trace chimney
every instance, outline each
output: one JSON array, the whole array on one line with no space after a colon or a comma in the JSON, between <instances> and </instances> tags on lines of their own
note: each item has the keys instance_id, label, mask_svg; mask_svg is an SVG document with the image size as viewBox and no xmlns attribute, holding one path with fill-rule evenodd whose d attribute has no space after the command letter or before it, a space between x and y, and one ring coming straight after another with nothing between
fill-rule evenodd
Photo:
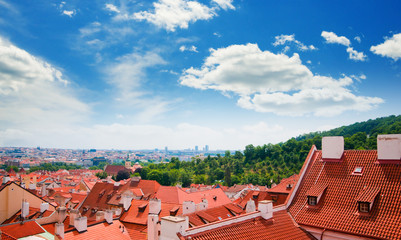
<instances>
[{"instance_id":1,"label":"chimney","mask_svg":"<svg viewBox=\"0 0 401 240\"><path fill-rule=\"evenodd\" d=\"M45 202L47 203L42 203L40 207L40 213L42 213L49 209L49 203Z\"/></svg>"},{"instance_id":2,"label":"chimney","mask_svg":"<svg viewBox=\"0 0 401 240\"><path fill-rule=\"evenodd\" d=\"M74 222L74 226L79 233L83 232L87 230L87 217L80 217L76 218Z\"/></svg>"},{"instance_id":3,"label":"chimney","mask_svg":"<svg viewBox=\"0 0 401 240\"><path fill-rule=\"evenodd\" d=\"M41 196L42 198L46 196L47 196L47 191L46 186L47 185L43 184L41 190Z\"/></svg>"},{"instance_id":4,"label":"chimney","mask_svg":"<svg viewBox=\"0 0 401 240\"><path fill-rule=\"evenodd\" d=\"M344 138L341 136L334 136L332 137L323 137L322 140L322 160L325 161L339 162L341 159L343 155L344 151Z\"/></svg>"},{"instance_id":5,"label":"chimney","mask_svg":"<svg viewBox=\"0 0 401 240\"><path fill-rule=\"evenodd\" d=\"M177 234L179 232L182 236L185 231L185 230L189 228L189 224L188 217L185 218L181 217L167 216L161 218L161 227L160 240L174 239L178 239Z\"/></svg>"},{"instance_id":6,"label":"chimney","mask_svg":"<svg viewBox=\"0 0 401 240\"><path fill-rule=\"evenodd\" d=\"M256 210L255 202L251 199L250 198L246 205L246 213L255 212Z\"/></svg>"},{"instance_id":7,"label":"chimney","mask_svg":"<svg viewBox=\"0 0 401 240\"><path fill-rule=\"evenodd\" d=\"M196 208L195 203L191 201L184 201L183 204L183 212L182 214L184 215L189 214L195 212Z\"/></svg>"},{"instance_id":8,"label":"chimney","mask_svg":"<svg viewBox=\"0 0 401 240\"><path fill-rule=\"evenodd\" d=\"M100 221L104 219L105 218L105 214L104 211L97 211L96 214L96 221Z\"/></svg>"},{"instance_id":9,"label":"chimney","mask_svg":"<svg viewBox=\"0 0 401 240\"><path fill-rule=\"evenodd\" d=\"M126 212L129 208L130 208L132 199L132 197L128 195L123 195L122 197L123 207Z\"/></svg>"},{"instance_id":10,"label":"chimney","mask_svg":"<svg viewBox=\"0 0 401 240\"><path fill-rule=\"evenodd\" d=\"M261 213L261 217L265 219L269 219L273 217L273 201L271 200L263 200L258 202L258 209Z\"/></svg>"},{"instance_id":11,"label":"chimney","mask_svg":"<svg viewBox=\"0 0 401 240\"><path fill-rule=\"evenodd\" d=\"M147 226L148 240L158 240L158 231L157 224L159 219L157 214L150 214L148 215Z\"/></svg>"},{"instance_id":12,"label":"chimney","mask_svg":"<svg viewBox=\"0 0 401 240\"><path fill-rule=\"evenodd\" d=\"M10 177L9 176L5 176L3 179L3 184L5 184L10 181Z\"/></svg>"},{"instance_id":13,"label":"chimney","mask_svg":"<svg viewBox=\"0 0 401 240\"><path fill-rule=\"evenodd\" d=\"M154 214L159 215L159 214L161 210L161 200L157 199L150 199L149 202L149 214Z\"/></svg>"},{"instance_id":14,"label":"chimney","mask_svg":"<svg viewBox=\"0 0 401 240\"><path fill-rule=\"evenodd\" d=\"M64 207L59 207L58 209L57 207L57 211L56 209L58 215L57 220L58 223L62 223L64 220L66 216L66 208Z\"/></svg>"},{"instance_id":15,"label":"chimney","mask_svg":"<svg viewBox=\"0 0 401 240\"><path fill-rule=\"evenodd\" d=\"M72 209L70 212L70 217L69 226L74 226L74 223L75 219L79 217L79 211L76 209Z\"/></svg>"},{"instance_id":16,"label":"chimney","mask_svg":"<svg viewBox=\"0 0 401 240\"><path fill-rule=\"evenodd\" d=\"M394 160L395 161L399 163L401 159L401 134L390 134L386 135L378 135L377 138L377 147L378 161L381 163L394 163Z\"/></svg>"},{"instance_id":17,"label":"chimney","mask_svg":"<svg viewBox=\"0 0 401 240\"><path fill-rule=\"evenodd\" d=\"M56 223L55 226L55 234L60 236L62 240L63 238L64 240L64 224L62 223Z\"/></svg>"},{"instance_id":18,"label":"chimney","mask_svg":"<svg viewBox=\"0 0 401 240\"><path fill-rule=\"evenodd\" d=\"M198 204L196 204L196 211L199 211L204 210L208 208L208 201L206 199L202 199L202 202Z\"/></svg>"},{"instance_id":19,"label":"chimney","mask_svg":"<svg viewBox=\"0 0 401 240\"><path fill-rule=\"evenodd\" d=\"M25 201L27 200L25 198L22 202L21 215L21 217L25 218L26 217L29 215L29 202Z\"/></svg>"},{"instance_id":20,"label":"chimney","mask_svg":"<svg viewBox=\"0 0 401 240\"><path fill-rule=\"evenodd\" d=\"M108 224L112 224L113 222L113 210L107 209L104 215L104 217L105 219Z\"/></svg>"},{"instance_id":21,"label":"chimney","mask_svg":"<svg viewBox=\"0 0 401 240\"><path fill-rule=\"evenodd\" d=\"M29 189L32 190L36 190L36 184L34 183L30 183L29 185Z\"/></svg>"}]
</instances>

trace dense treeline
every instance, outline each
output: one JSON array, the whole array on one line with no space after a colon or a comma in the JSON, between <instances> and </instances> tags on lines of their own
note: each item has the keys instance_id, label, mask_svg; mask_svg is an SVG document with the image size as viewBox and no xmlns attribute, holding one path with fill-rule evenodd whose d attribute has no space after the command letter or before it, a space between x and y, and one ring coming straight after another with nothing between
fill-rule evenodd
<instances>
[{"instance_id":1,"label":"dense treeline","mask_svg":"<svg viewBox=\"0 0 401 240\"><path fill-rule=\"evenodd\" d=\"M140 174L143 179L147 179L156 180L163 185L173 185L180 183L185 187L193 183L215 184L220 183L224 185L230 186L234 184L244 184L249 183L270 186L272 182L279 183L280 179L288 177L299 172L310 149L314 145L321 150L321 140L323 136L344 136L345 146L346 149L376 149L377 134L401 134L401 115L380 118L337 128L329 131L309 133L290 139L284 143L274 144L266 144L262 146L256 146L250 145L246 146L243 153L238 151L232 154L227 150L224 156L210 157L209 155L206 159L195 158L191 161L181 161L173 157L169 163L161 164L150 164L142 170Z\"/></svg>"}]
</instances>

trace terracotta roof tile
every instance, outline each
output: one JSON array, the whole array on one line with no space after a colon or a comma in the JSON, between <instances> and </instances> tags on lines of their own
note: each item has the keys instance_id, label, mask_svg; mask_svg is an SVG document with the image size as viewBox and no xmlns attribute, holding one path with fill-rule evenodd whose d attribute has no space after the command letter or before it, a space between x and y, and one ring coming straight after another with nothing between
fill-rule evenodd
<instances>
[{"instance_id":1,"label":"terracotta roof tile","mask_svg":"<svg viewBox=\"0 0 401 240\"><path fill-rule=\"evenodd\" d=\"M64 239L67 240L71 239L76 240L82 239L83 240L87 240L110 239L116 239L114 240L123 239L127 240L131 239L127 230L123 224L119 220L114 220L112 224L109 224L105 222L100 223L88 226L87 231L80 233L75 230L65 233Z\"/></svg>"},{"instance_id":2,"label":"terracotta roof tile","mask_svg":"<svg viewBox=\"0 0 401 240\"><path fill-rule=\"evenodd\" d=\"M266 240L275 239L313 239L310 235L306 234L303 230L298 227L296 227L286 211L274 212L273 219L266 220L260 217L240 222L215 229L192 235L183 237L180 238L187 240L191 239L194 240L227 240L250 239Z\"/></svg>"},{"instance_id":3,"label":"terracotta roof tile","mask_svg":"<svg viewBox=\"0 0 401 240\"><path fill-rule=\"evenodd\" d=\"M303 170L305 174L290 206L289 210L298 224L306 225L324 229L373 238L397 239L401 239L401 206L400 202L401 196L401 183L400 179L401 173L401 165L397 164L377 164L377 150L345 150L342 161L340 162L326 162L322 161L322 151L313 151L313 147L310 153L311 161L309 165L304 165ZM307 192L315 184L327 184L327 188L320 201L318 209L313 209L306 207ZM362 215L358 214L358 205L357 200L371 200L375 196L377 197L368 215ZM356 166L363 167L363 175L358 175L352 174ZM376 191L380 188L380 192Z\"/></svg>"},{"instance_id":4,"label":"terracotta roof tile","mask_svg":"<svg viewBox=\"0 0 401 240\"><path fill-rule=\"evenodd\" d=\"M22 224L18 223L13 224L4 226L0 226L0 230L5 233L12 237L17 238L17 239L34 235L40 234L45 232L45 230L43 230L41 226L34 221L27 221Z\"/></svg>"},{"instance_id":5,"label":"terracotta roof tile","mask_svg":"<svg viewBox=\"0 0 401 240\"><path fill-rule=\"evenodd\" d=\"M317 197L321 195L326 189L328 185L325 183L318 183L320 184L316 184L311 187L306 193L307 196L312 196Z\"/></svg>"}]
</instances>

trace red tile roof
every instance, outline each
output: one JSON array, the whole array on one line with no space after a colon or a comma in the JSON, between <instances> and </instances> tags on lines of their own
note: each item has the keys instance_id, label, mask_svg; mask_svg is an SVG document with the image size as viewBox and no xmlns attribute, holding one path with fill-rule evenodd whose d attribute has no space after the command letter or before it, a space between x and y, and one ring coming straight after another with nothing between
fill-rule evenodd
<instances>
[{"instance_id":1,"label":"red tile roof","mask_svg":"<svg viewBox=\"0 0 401 240\"><path fill-rule=\"evenodd\" d=\"M192 226L198 226L203 225L207 223L214 222L233 217L242 213L246 212L241 208L235 204L231 203L227 204L225 204L225 205L207 209L206 210L198 211L185 215L189 217L189 221Z\"/></svg>"},{"instance_id":2,"label":"red tile roof","mask_svg":"<svg viewBox=\"0 0 401 240\"><path fill-rule=\"evenodd\" d=\"M119 171L124 171L131 172L131 169L128 169L124 167L126 166L118 165L107 165L104 171L109 175L117 175Z\"/></svg>"},{"instance_id":3,"label":"red tile roof","mask_svg":"<svg viewBox=\"0 0 401 240\"><path fill-rule=\"evenodd\" d=\"M401 239L401 206L400 202L401 196L401 183L400 179L401 173L401 165L397 164L377 164L377 150L345 150L342 162L326 162L322 161L322 151L313 151L313 147L310 154L312 156L310 166L304 165L303 170L305 174L302 180L294 198L289 208L290 212L298 224L306 225L314 227L372 238ZM307 207L306 202L308 191L316 184L327 184L327 188L321 199L317 209ZM358 200L364 200L371 201L376 195L376 198L369 215L358 214ZM363 167L363 175L358 175L352 174L356 166Z\"/></svg>"},{"instance_id":4,"label":"red tile roof","mask_svg":"<svg viewBox=\"0 0 401 240\"><path fill-rule=\"evenodd\" d=\"M114 220L112 224L109 224L105 222L100 223L88 226L87 231L80 233L75 230L65 233L64 239L67 240L71 239L76 240L87 240L110 239L116 239L114 240L124 239L128 240L131 239L127 230L123 224L119 220Z\"/></svg>"},{"instance_id":5,"label":"red tile roof","mask_svg":"<svg viewBox=\"0 0 401 240\"><path fill-rule=\"evenodd\" d=\"M21 238L39 234L46 232L43 230L41 226L34 221L27 221L22 224L18 223L13 224L4 226L0 226L0 230L10 236L16 238Z\"/></svg>"},{"instance_id":6,"label":"red tile roof","mask_svg":"<svg viewBox=\"0 0 401 240\"><path fill-rule=\"evenodd\" d=\"M281 180L279 184L272 188L267 190L268 192L273 193L287 193L287 194L291 193L295 186L299 178L299 175L295 174L287 178ZM287 186L290 185L290 188Z\"/></svg>"},{"instance_id":7,"label":"red tile roof","mask_svg":"<svg viewBox=\"0 0 401 240\"><path fill-rule=\"evenodd\" d=\"M256 202L255 203L257 207L258 206L258 202L264 200L273 200L273 206L284 204L289 194L285 193L271 193L267 191L262 191L250 190L243 198L239 198L233 202L241 206L243 208L245 208L248 201L251 199Z\"/></svg>"},{"instance_id":8,"label":"red tile roof","mask_svg":"<svg viewBox=\"0 0 401 240\"><path fill-rule=\"evenodd\" d=\"M328 183L318 183L320 184L316 184L311 187L306 193L307 196L311 196L318 197L325 191L328 185L326 184Z\"/></svg>"},{"instance_id":9,"label":"red tile roof","mask_svg":"<svg viewBox=\"0 0 401 240\"><path fill-rule=\"evenodd\" d=\"M123 222L122 223L126 228L128 231L128 233L132 240L147 240L147 226L135 224Z\"/></svg>"},{"instance_id":10,"label":"red tile roof","mask_svg":"<svg viewBox=\"0 0 401 240\"><path fill-rule=\"evenodd\" d=\"M183 237L181 235L181 239L188 240L190 239L195 240L227 240L250 239L264 240L271 239L313 239L312 237L296 226L287 213L284 209L284 211L275 212L272 219L266 220L260 217L240 222L215 229L192 235Z\"/></svg>"}]
</instances>

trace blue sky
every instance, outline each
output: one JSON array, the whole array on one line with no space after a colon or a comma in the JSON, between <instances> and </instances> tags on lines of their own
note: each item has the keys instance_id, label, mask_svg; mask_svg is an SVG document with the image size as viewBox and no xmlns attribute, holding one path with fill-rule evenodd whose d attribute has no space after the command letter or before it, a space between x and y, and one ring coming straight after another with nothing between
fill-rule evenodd
<instances>
[{"instance_id":1,"label":"blue sky","mask_svg":"<svg viewBox=\"0 0 401 240\"><path fill-rule=\"evenodd\" d=\"M401 3L397 1L254 1L218 0L205 1L169 0L147 1L112 0L86 1L16 1L0 0L0 146L35 146L66 148L147 149L159 148L180 149L208 145L213 149L243 149L248 144L277 143L307 132L324 130L374 118L401 114L401 23L399 13Z\"/></svg>"}]
</instances>

